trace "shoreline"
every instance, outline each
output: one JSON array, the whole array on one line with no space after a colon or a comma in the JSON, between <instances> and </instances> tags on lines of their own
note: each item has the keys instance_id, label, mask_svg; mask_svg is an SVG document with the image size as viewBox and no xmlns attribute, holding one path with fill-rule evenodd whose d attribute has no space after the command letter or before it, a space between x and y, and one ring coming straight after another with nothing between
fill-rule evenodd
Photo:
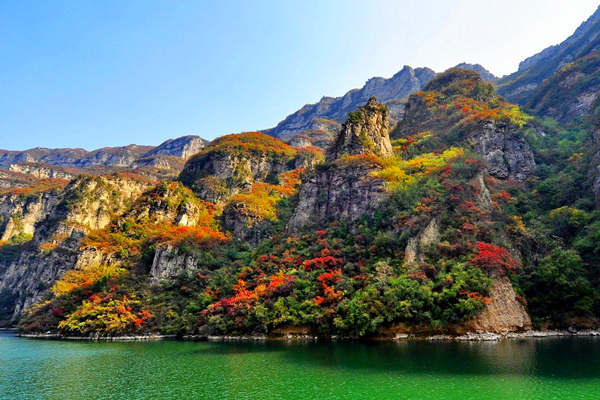
<instances>
[{"instance_id":1,"label":"shoreline","mask_svg":"<svg viewBox=\"0 0 600 400\"><path fill-rule=\"evenodd\" d=\"M393 337L379 337L363 338L335 336L321 336L288 334L281 336L253 335L234 336L226 335L188 335L180 337L176 335L162 335L158 334L111 336L100 336L99 334L87 336L67 336L57 333L16 333L17 337L32 339L66 340L79 341L116 342L146 342L171 340L176 341L240 342L256 342L279 341L287 342L348 341L379 341L400 342L404 341L453 342L500 342L506 340L513 340L537 338L574 337L600 337L600 330L584 330L578 331L558 330L546 331L530 330L532 331L520 332L492 333L490 332L470 333L459 335L442 334L430 335L408 334L400 334Z\"/></svg>"}]
</instances>

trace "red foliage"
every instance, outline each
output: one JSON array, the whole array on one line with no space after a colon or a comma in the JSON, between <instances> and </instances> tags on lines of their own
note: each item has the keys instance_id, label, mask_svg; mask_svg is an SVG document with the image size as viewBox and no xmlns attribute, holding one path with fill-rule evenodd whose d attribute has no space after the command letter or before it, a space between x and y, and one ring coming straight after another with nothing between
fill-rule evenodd
<instances>
[{"instance_id":1,"label":"red foliage","mask_svg":"<svg viewBox=\"0 0 600 400\"><path fill-rule=\"evenodd\" d=\"M496 270L500 272L504 272L508 270L514 270L521 267L521 262L512 257L506 248L483 242L477 242L475 246L477 250L477 252L471 260L472 265L490 270Z\"/></svg>"},{"instance_id":2,"label":"red foliage","mask_svg":"<svg viewBox=\"0 0 600 400\"><path fill-rule=\"evenodd\" d=\"M342 258L338 258L331 256L327 256L323 257L319 257L308 260L305 260L303 264L306 271L320 268L335 267L342 264L343 261Z\"/></svg>"}]
</instances>

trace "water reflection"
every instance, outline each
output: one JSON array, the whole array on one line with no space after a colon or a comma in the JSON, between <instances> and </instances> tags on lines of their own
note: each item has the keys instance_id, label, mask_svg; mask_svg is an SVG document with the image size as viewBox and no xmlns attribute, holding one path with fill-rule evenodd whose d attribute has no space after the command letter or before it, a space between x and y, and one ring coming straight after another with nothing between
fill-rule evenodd
<instances>
[{"instance_id":1,"label":"water reflection","mask_svg":"<svg viewBox=\"0 0 600 400\"><path fill-rule=\"evenodd\" d=\"M402 394L401 398L440 399L489 398L493 399L600 398L600 338L531 339L518 341L490 342L306 343L209 343L205 342L101 343L24 340L0 334L0 399L64 399L77 398L132 399L158 398L185 399L189 398L252 399L360 398L364 399L395 398Z\"/></svg>"}]
</instances>

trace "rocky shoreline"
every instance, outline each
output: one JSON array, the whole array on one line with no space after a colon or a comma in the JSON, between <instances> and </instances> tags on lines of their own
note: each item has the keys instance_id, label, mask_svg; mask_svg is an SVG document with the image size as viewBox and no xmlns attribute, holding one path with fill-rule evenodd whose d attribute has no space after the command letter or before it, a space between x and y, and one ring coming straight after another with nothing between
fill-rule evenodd
<instances>
[{"instance_id":1,"label":"rocky shoreline","mask_svg":"<svg viewBox=\"0 0 600 400\"><path fill-rule=\"evenodd\" d=\"M600 330L591 330L571 331L567 330L543 331L530 330L532 331L518 332L494 333L489 332L469 333L458 335L441 334L433 335L399 334L393 337L378 337L361 339L341 336L331 336L327 337L304 334L289 334L281 336L253 335L234 336L226 335L221 336L213 335L188 335L181 337L174 335L161 335L157 334L114 336L103 336L99 334L95 334L88 336L67 336L57 333L17 333L17 336L25 338L85 341L107 341L120 342L178 340L189 341L234 342L254 342L277 341L297 342L338 341L367 340L365 341L428 341L432 342L443 341L480 341L497 342L505 340L513 340L535 338L578 337L591 337L600 336Z\"/></svg>"}]
</instances>

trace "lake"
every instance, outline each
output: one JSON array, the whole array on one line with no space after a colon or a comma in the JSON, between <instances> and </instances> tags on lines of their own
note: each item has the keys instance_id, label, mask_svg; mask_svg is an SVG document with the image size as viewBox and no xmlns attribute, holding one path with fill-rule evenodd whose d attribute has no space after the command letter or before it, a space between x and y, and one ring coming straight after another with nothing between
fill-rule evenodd
<instances>
[{"instance_id":1,"label":"lake","mask_svg":"<svg viewBox=\"0 0 600 400\"><path fill-rule=\"evenodd\" d=\"M309 343L280 343L147 342L143 343L82 342L25 339L6 331L0 333L0 399L326 399L600 399L600 338L551 338L496 342Z\"/></svg>"}]
</instances>

